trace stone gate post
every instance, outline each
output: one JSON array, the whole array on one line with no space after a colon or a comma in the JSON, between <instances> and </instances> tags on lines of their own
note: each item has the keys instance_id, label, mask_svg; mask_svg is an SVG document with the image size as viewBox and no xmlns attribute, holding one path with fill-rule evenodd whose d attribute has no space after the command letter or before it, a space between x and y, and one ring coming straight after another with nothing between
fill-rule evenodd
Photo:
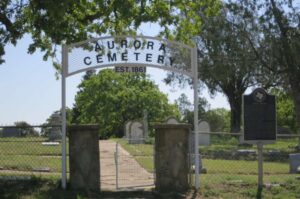
<instances>
[{"instance_id":1,"label":"stone gate post","mask_svg":"<svg viewBox=\"0 0 300 199\"><path fill-rule=\"evenodd\" d=\"M69 155L70 177L70 185L72 189L83 189L100 190L100 171L99 148L99 138L98 134L99 126L97 125L72 125L68 126L69 142Z\"/></svg>"},{"instance_id":2,"label":"stone gate post","mask_svg":"<svg viewBox=\"0 0 300 199\"><path fill-rule=\"evenodd\" d=\"M155 185L157 190L162 192L171 191L186 191L189 187L188 177L189 171L188 149L189 149L188 143L189 139L189 132L192 126L188 124L161 124L154 126L155 130L155 158L156 180Z\"/></svg>"}]
</instances>

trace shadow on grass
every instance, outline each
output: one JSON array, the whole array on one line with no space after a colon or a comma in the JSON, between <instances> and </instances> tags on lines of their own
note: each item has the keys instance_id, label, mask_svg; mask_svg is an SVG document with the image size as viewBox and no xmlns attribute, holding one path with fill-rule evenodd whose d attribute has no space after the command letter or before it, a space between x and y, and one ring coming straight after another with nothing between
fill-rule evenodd
<instances>
[{"instance_id":1,"label":"shadow on grass","mask_svg":"<svg viewBox=\"0 0 300 199\"><path fill-rule=\"evenodd\" d=\"M166 198L178 199L183 198L198 198L198 192L194 190L191 190L185 193L163 193L165 194L158 193L153 190L137 191L106 191L98 192L94 191L74 190L64 190L60 188L60 183L59 181L39 179L40 178L32 178L31 180L15 181L0 181L0 198L3 199L28 198L58 199L71 199L100 198L143 198L147 199Z\"/></svg>"}]
</instances>

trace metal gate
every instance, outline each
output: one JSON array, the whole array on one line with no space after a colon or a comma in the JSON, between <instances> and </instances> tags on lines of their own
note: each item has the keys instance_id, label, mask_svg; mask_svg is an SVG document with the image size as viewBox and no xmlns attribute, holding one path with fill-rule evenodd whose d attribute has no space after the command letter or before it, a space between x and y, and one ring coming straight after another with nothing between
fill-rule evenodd
<instances>
[{"instance_id":1,"label":"metal gate","mask_svg":"<svg viewBox=\"0 0 300 199\"><path fill-rule=\"evenodd\" d=\"M124 139L117 142L106 140L108 141L100 141L100 172L101 190L131 190L152 188L155 183L154 154L153 144L145 144L142 140L140 144L132 142L129 140Z\"/></svg>"}]
</instances>

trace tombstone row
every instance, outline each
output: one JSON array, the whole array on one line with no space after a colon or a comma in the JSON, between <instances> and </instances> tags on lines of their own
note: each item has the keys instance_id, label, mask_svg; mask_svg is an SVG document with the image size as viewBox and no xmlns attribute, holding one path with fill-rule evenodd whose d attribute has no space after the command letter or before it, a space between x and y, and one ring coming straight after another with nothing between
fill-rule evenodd
<instances>
[{"instance_id":1,"label":"tombstone row","mask_svg":"<svg viewBox=\"0 0 300 199\"><path fill-rule=\"evenodd\" d=\"M125 130L125 138L129 140L127 141L131 144L140 144L144 143L145 139L148 135L148 133L145 129L145 121L143 122L136 120L133 121L129 121L125 123L124 132ZM210 144L210 127L207 121L200 121L198 125L199 125L198 130L199 128L199 140L198 145L201 146L209 146ZM169 117L165 120L165 124L180 124L180 122L174 117ZM191 151L194 151L194 142L195 144L194 137L194 133L191 133L189 137L190 137L190 141Z\"/></svg>"}]
</instances>

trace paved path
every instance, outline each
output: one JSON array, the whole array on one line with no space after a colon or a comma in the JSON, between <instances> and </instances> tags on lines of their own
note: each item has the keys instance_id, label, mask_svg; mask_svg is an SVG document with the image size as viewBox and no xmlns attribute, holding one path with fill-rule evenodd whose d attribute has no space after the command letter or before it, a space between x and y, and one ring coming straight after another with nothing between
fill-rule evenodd
<instances>
[{"instance_id":1,"label":"paved path","mask_svg":"<svg viewBox=\"0 0 300 199\"><path fill-rule=\"evenodd\" d=\"M125 150L119 145L118 149L119 153L118 164L118 187L121 189L129 189L150 188L154 185L153 175L140 166L132 156ZM99 140L100 154L100 170L101 190L116 190L116 167L114 154L116 150L116 142L108 140Z\"/></svg>"}]
</instances>

